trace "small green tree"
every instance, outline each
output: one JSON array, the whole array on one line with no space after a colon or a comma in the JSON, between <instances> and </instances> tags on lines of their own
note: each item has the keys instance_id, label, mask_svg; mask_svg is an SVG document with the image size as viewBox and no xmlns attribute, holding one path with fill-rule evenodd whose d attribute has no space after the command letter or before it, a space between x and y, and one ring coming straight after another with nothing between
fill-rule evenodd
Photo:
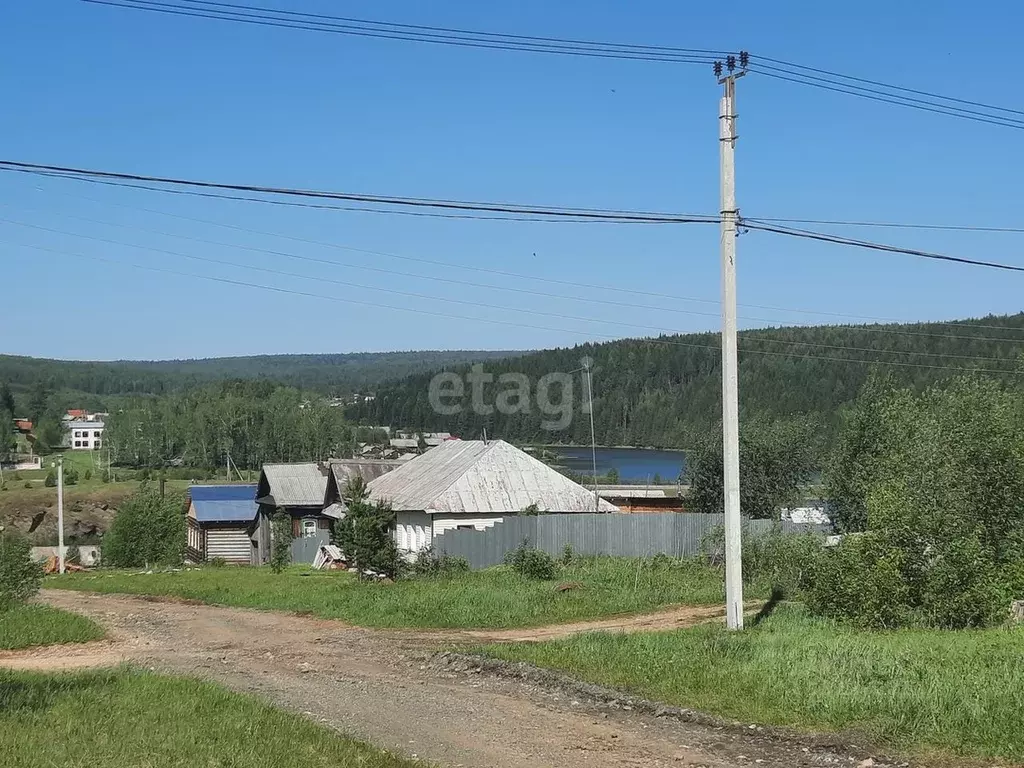
<instances>
[{"instance_id":1,"label":"small green tree","mask_svg":"<svg viewBox=\"0 0 1024 768\"><path fill-rule=\"evenodd\" d=\"M293 538L292 521L290 516L284 511L279 509L273 516L271 522L271 537L272 541L271 548L270 565L273 572L279 574L287 567L291 560L291 545Z\"/></svg>"},{"instance_id":2,"label":"small green tree","mask_svg":"<svg viewBox=\"0 0 1024 768\"><path fill-rule=\"evenodd\" d=\"M142 483L137 491L122 502L103 543L103 557L106 564L118 567L140 567L150 565L173 565L182 563L186 541L186 522L184 512L184 497L179 494L168 494L164 497L146 483Z\"/></svg>"},{"instance_id":3,"label":"small green tree","mask_svg":"<svg viewBox=\"0 0 1024 768\"><path fill-rule=\"evenodd\" d=\"M79 478L79 474L76 468L72 465L69 465L64 468L63 477L65 485L77 485Z\"/></svg>"},{"instance_id":4,"label":"small green tree","mask_svg":"<svg viewBox=\"0 0 1024 768\"><path fill-rule=\"evenodd\" d=\"M817 466L817 429L810 421L771 422L760 420L747 420L740 433L741 510L744 516L756 519L778 519L780 510L799 499L800 485L808 480ZM723 459L721 429L697 438L697 447L687 455L686 477L691 485L686 506L695 513L720 513L724 512L723 487Z\"/></svg>"},{"instance_id":5,"label":"small green tree","mask_svg":"<svg viewBox=\"0 0 1024 768\"><path fill-rule=\"evenodd\" d=\"M8 532L0 532L0 613L23 603L38 591L43 575L42 565L31 560L31 545L24 537Z\"/></svg>"},{"instance_id":6,"label":"small green tree","mask_svg":"<svg viewBox=\"0 0 1024 768\"><path fill-rule=\"evenodd\" d=\"M617 484L620 480L620 476L618 471L615 467L611 467L606 474L606 479L609 484Z\"/></svg>"},{"instance_id":7,"label":"small green tree","mask_svg":"<svg viewBox=\"0 0 1024 768\"><path fill-rule=\"evenodd\" d=\"M388 503L369 501L369 493L364 480L358 476L350 480L342 495L348 509L344 518L334 524L334 539L346 557L359 571L361 577L366 570L382 574L393 579L397 577L403 564L392 532L395 521L395 514Z\"/></svg>"}]
</instances>

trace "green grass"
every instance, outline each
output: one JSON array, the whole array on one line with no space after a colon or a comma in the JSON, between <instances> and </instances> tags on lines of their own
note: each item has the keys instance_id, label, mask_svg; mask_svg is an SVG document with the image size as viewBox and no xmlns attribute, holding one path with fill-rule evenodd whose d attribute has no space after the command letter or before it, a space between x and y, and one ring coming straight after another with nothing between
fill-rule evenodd
<instances>
[{"instance_id":1,"label":"green grass","mask_svg":"<svg viewBox=\"0 0 1024 768\"><path fill-rule=\"evenodd\" d=\"M751 723L789 726L804 729L861 732L889 747L921 753L933 752L1024 761L1024 628L963 632L925 630L873 633L845 629L807 616L799 607L786 606L759 627L735 634L715 625L655 634L619 635L593 633L564 640L533 644L490 646L482 651L488 655L562 670L578 678L638 693L650 698Z\"/></svg>"},{"instance_id":2,"label":"green grass","mask_svg":"<svg viewBox=\"0 0 1024 768\"><path fill-rule=\"evenodd\" d=\"M53 675L0 672L0 753L7 768L91 768L95 766L143 766L147 768L168 768L272 766L282 768L410 768L416 764L339 735L298 716L279 711L251 697L232 693L213 684L122 669L96 673Z\"/></svg>"},{"instance_id":3,"label":"green grass","mask_svg":"<svg viewBox=\"0 0 1024 768\"><path fill-rule=\"evenodd\" d=\"M24 605L5 612L0 612L0 650L12 650L47 645L85 642L100 639L105 635L99 625L89 619L77 614L43 605Z\"/></svg>"},{"instance_id":4,"label":"green grass","mask_svg":"<svg viewBox=\"0 0 1024 768\"><path fill-rule=\"evenodd\" d=\"M272 610L300 611L370 627L497 628L524 627L648 611L674 604L707 605L722 603L724 589L718 572L688 561L654 567L650 561L609 558L588 558L562 570L558 581L549 582L526 579L503 567L439 578L402 580L394 584L359 583L349 573L312 572L296 567L276 576L267 568L208 568L148 574L124 571L99 571L48 578L45 587L105 592L176 596L212 603ZM584 588L559 593L554 590L559 581L579 581Z\"/></svg>"}]
</instances>

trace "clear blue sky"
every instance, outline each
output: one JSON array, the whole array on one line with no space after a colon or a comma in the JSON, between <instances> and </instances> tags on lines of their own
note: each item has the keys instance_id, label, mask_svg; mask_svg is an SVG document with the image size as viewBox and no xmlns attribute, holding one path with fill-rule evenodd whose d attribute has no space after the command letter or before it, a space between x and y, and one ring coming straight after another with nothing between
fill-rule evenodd
<instances>
[{"instance_id":1,"label":"clear blue sky","mask_svg":"<svg viewBox=\"0 0 1024 768\"><path fill-rule=\"evenodd\" d=\"M707 67L473 50L187 19L60 0L35 0L5 6L0 54L0 158L190 178L400 195L706 213L718 211L717 85ZM446 348L537 348L646 333L639 325L679 332L717 328L716 305L539 284L339 249L275 236L715 301L719 293L718 236L715 226L662 227L451 221L358 213L309 211L106 188L74 182L0 173L0 260L4 299L0 352L81 359L200 357L240 354ZM1018 45L1024 10L1016 3L900 3L682 3L666 0L485 3L458 1L440 3L277 0L276 6L366 18L529 34L719 49L738 49L970 99L1023 108ZM1019 178L1024 162L1024 132L928 114L751 76L739 88L738 201L745 216L869 219L1024 226ZM739 302L902 319L948 319L1020 311L1024 276L751 233L739 239ZM858 230L852 234L904 245L1024 264L1024 235ZM88 260L87 255L363 301L373 307L221 284ZM626 308L441 283L356 269L357 265L637 304ZM818 321L828 318L742 307L743 326ZM195 261L154 249L288 271L288 277ZM215 244L247 245L339 262L332 267ZM602 324L532 315L527 311L601 318ZM389 309L382 305L464 316L456 319ZM420 298L373 291L371 286L428 295ZM490 324L487 319L555 329Z\"/></svg>"}]
</instances>

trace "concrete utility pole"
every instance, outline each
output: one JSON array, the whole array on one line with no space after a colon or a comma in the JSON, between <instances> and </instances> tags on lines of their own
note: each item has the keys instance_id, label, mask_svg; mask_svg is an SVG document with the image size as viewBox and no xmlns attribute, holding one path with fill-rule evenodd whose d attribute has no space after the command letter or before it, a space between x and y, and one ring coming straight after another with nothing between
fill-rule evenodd
<instances>
[{"instance_id":1,"label":"concrete utility pole","mask_svg":"<svg viewBox=\"0 0 1024 768\"><path fill-rule=\"evenodd\" d=\"M59 574L65 573L64 523L63 518L63 457L62 455L57 458L57 483L58 505L58 554Z\"/></svg>"},{"instance_id":2,"label":"concrete utility pole","mask_svg":"<svg viewBox=\"0 0 1024 768\"><path fill-rule=\"evenodd\" d=\"M722 313L723 444L726 584L726 619L728 629L738 630L743 628L743 606L739 452L736 268L736 247L738 212L735 194L734 151L736 139L735 87L736 79L744 75L748 55L740 53L740 71L736 72L736 57L729 55L726 60L724 77L722 62L716 62L714 70L724 88L719 117L720 137Z\"/></svg>"}]
</instances>

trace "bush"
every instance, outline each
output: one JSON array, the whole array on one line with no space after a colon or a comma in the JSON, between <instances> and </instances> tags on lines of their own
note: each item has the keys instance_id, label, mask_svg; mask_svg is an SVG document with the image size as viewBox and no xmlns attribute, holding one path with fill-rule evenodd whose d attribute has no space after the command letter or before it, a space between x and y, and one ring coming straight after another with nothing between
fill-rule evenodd
<instances>
[{"instance_id":1,"label":"bush","mask_svg":"<svg viewBox=\"0 0 1024 768\"><path fill-rule=\"evenodd\" d=\"M271 522L271 535L272 541L271 546L270 565L273 572L279 575L291 561L291 544L293 536L291 517L285 511L279 510L273 516Z\"/></svg>"},{"instance_id":2,"label":"bush","mask_svg":"<svg viewBox=\"0 0 1024 768\"><path fill-rule=\"evenodd\" d=\"M822 539L808 534L786 534L776 525L768 533L754 534L745 524L742 533L742 573L744 582L763 585L790 597L801 594L810 587L816 573L816 563L822 556ZM700 545L703 560L713 567L724 568L725 538L723 526L716 526L703 536Z\"/></svg>"},{"instance_id":3,"label":"bush","mask_svg":"<svg viewBox=\"0 0 1024 768\"><path fill-rule=\"evenodd\" d=\"M91 480L92 476L92 473L90 469L86 469L83 475L83 480L87 481Z\"/></svg>"},{"instance_id":4,"label":"bush","mask_svg":"<svg viewBox=\"0 0 1024 768\"><path fill-rule=\"evenodd\" d=\"M529 547L526 541L516 549L508 553L505 558L505 563L511 567L522 576L533 579L542 580L552 580L557 577L558 570L555 560L544 551Z\"/></svg>"},{"instance_id":5,"label":"bush","mask_svg":"<svg viewBox=\"0 0 1024 768\"><path fill-rule=\"evenodd\" d=\"M465 558L452 556L446 554L438 555L430 547L419 553L411 568L412 575L419 577L444 577L469 572L470 564Z\"/></svg>"},{"instance_id":6,"label":"bush","mask_svg":"<svg viewBox=\"0 0 1024 768\"><path fill-rule=\"evenodd\" d=\"M47 474L44 481L44 487L56 487L57 483L57 478L56 473L52 468Z\"/></svg>"},{"instance_id":7,"label":"bush","mask_svg":"<svg viewBox=\"0 0 1024 768\"><path fill-rule=\"evenodd\" d=\"M66 548L65 557L65 563L81 564L81 555L78 545L72 544Z\"/></svg>"},{"instance_id":8,"label":"bush","mask_svg":"<svg viewBox=\"0 0 1024 768\"><path fill-rule=\"evenodd\" d=\"M571 544L572 543L566 543L563 548L561 559L561 563L564 567L568 567L572 565L575 559L575 552Z\"/></svg>"},{"instance_id":9,"label":"bush","mask_svg":"<svg viewBox=\"0 0 1024 768\"><path fill-rule=\"evenodd\" d=\"M109 470L105 470L101 476L101 481L104 483L109 483L111 479Z\"/></svg>"},{"instance_id":10,"label":"bush","mask_svg":"<svg viewBox=\"0 0 1024 768\"><path fill-rule=\"evenodd\" d=\"M38 591L42 581L43 573L42 565L31 560L31 546L27 539L11 533L0 532L0 612L8 610L25 602Z\"/></svg>"},{"instance_id":11,"label":"bush","mask_svg":"<svg viewBox=\"0 0 1024 768\"><path fill-rule=\"evenodd\" d=\"M164 497L144 483L137 491L122 502L103 543L104 563L116 567L139 567L151 565L175 565L182 563L186 538L186 521L182 511L184 502L183 496L174 493Z\"/></svg>"},{"instance_id":12,"label":"bush","mask_svg":"<svg viewBox=\"0 0 1024 768\"><path fill-rule=\"evenodd\" d=\"M63 480L65 485L77 485L79 478L79 473L73 466L69 465L63 469Z\"/></svg>"}]
</instances>

